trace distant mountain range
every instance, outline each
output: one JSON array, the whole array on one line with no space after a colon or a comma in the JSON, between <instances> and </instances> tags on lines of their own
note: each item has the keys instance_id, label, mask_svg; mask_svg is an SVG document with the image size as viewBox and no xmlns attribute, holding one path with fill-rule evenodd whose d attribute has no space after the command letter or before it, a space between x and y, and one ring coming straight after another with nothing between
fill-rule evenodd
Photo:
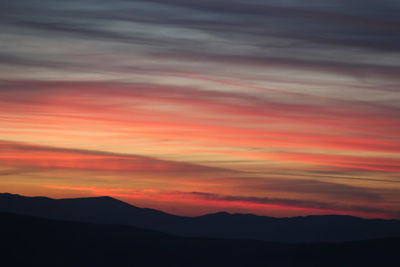
<instances>
[{"instance_id":1,"label":"distant mountain range","mask_svg":"<svg viewBox=\"0 0 400 267\"><path fill-rule=\"evenodd\" d=\"M151 209L139 208L110 197L99 197L68 199L53 199L45 197L28 197L5 193L1 193L0 198L0 212L6 212L47 218L51 219L102 224L110 224L127 225L187 237L246 239L261 240L271 242L300 243L313 242L341 242L372 239L392 237L400 237L400 220L366 219L349 216L330 215L324 216L313 216L286 218L278 218L259 216L248 214L229 214L224 212L195 217L178 216Z\"/></svg>"},{"instance_id":2,"label":"distant mountain range","mask_svg":"<svg viewBox=\"0 0 400 267\"><path fill-rule=\"evenodd\" d=\"M216 266L220 267L229 266L239 267L274 266L284 267L289 266L353 266L379 266L391 267L398 266L398 253L400 249L400 238L392 238L340 243L285 244L251 240L192 238L175 236L129 226L61 221L7 213L0 213L0 266L46 266L69 267L130 266L186 266Z\"/></svg>"}]
</instances>

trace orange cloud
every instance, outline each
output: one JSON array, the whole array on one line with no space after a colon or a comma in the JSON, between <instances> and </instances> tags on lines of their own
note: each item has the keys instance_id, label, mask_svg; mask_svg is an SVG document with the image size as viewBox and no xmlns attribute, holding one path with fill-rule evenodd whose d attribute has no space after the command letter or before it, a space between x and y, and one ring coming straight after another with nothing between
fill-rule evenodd
<instances>
[{"instance_id":1,"label":"orange cloud","mask_svg":"<svg viewBox=\"0 0 400 267\"><path fill-rule=\"evenodd\" d=\"M187 163L162 160L154 158L135 155L129 155L96 151L73 149L67 149L44 146L31 145L4 141L0 141L0 148L1 152L0 157L1 162L0 166L7 167L28 167L51 168L92 170L115 171L150 172L182 172L186 173L195 172L215 172L219 171L230 172L229 170L215 168Z\"/></svg>"}]
</instances>

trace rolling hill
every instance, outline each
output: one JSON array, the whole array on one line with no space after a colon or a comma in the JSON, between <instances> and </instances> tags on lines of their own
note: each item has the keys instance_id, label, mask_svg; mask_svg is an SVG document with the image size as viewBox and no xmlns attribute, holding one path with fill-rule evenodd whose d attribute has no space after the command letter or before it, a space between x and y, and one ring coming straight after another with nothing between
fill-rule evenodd
<instances>
[{"instance_id":1,"label":"rolling hill","mask_svg":"<svg viewBox=\"0 0 400 267\"><path fill-rule=\"evenodd\" d=\"M129 226L86 223L54 220L6 213L0 213L0 266L7 266L144 266L273 266L398 266L398 252L400 248L400 238L393 238L341 243L288 244L251 240L216 239L204 238L191 238L175 236Z\"/></svg>"}]
</instances>

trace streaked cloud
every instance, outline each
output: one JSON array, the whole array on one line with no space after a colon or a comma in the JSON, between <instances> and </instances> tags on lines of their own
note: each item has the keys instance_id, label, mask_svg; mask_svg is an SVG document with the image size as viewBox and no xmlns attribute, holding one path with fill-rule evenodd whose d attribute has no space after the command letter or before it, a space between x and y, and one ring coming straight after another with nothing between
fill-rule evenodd
<instances>
[{"instance_id":1,"label":"streaked cloud","mask_svg":"<svg viewBox=\"0 0 400 267\"><path fill-rule=\"evenodd\" d=\"M183 172L187 174L191 172L197 173L200 172L230 172L230 170L221 169L204 166L182 162L177 162L161 160L154 158L136 155L122 154L98 151L93 151L74 149L67 149L44 146L38 146L4 141L0 141L0 149L2 153L0 157L2 167L24 167L53 168L83 170L123 171L142 172Z\"/></svg>"},{"instance_id":2,"label":"streaked cloud","mask_svg":"<svg viewBox=\"0 0 400 267\"><path fill-rule=\"evenodd\" d=\"M210 210L213 202L229 210L242 211L247 209L266 215L269 207L280 216L304 214L320 209L320 213L339 212L364 215L393 217L400 204L399 192L400 154L400 64L399 5L398 1L346 0L331 1L225 0L159 0L143 1L137 0L29 1L1 1L0 103L0 186L26 192L51 193L50 188L60 190L60 197L68 188L76 193L78 187L83 192L119 194L124 197L124 190L137 193L134 201L170 210L171 206L165 205L139 190L155 190L164 201L187 197L188 203L179 202L181 213L190 213L190 206ZM251 205L265 205L258 210Z\"/></svg>"}]
</instances>

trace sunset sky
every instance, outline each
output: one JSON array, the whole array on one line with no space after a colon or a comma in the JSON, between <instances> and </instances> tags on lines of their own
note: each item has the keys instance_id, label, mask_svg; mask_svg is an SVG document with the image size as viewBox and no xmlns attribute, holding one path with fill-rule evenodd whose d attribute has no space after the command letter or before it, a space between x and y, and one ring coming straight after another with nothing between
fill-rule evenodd
<instances>
[{"instance_id":1,"label":"sunset sky","mask_svg":"<svg viewBox=\"0 0 400 267\"><path fill-rule=\"evenodd\" d=\"M247 213L281 217L315 214L346 214L365 217L400 218L400 0L246 0L71 0L67 1L41 0L0 0L0 191L32 196L46 196L58 198L108 195L138 206L158 209L175 214L191 216L220 211Z\"/></svg>"}]
</instances>

